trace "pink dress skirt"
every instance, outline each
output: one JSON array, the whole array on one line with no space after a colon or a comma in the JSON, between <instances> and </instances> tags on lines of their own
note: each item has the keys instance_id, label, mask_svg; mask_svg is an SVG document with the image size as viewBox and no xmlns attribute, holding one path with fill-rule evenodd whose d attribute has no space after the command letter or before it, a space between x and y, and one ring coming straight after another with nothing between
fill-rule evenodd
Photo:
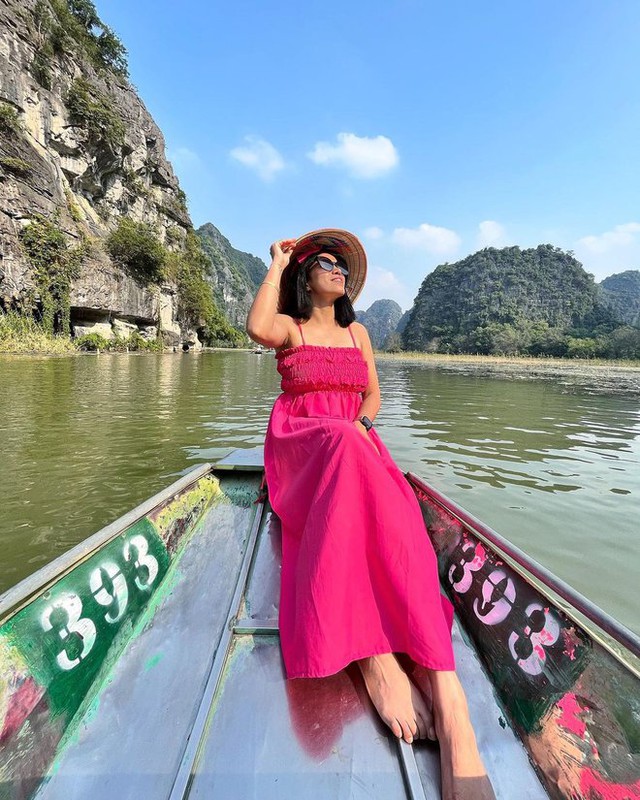
<instances>
[{"instance_id":1,"label":"pink dress skirt","mask_svg":"<svg viewBox=\"0 0 640 800\"><path fill-rule=\"evenodd\" d=\"M370 430L368 442L354 424L368 381L368 366L354 339L354 347L331 347L303 344L276 353L282 392L273 405L265 438L264 461L270 504L281 521L282 545L279 621L281 649L287 678L322 677L334 674L356 659L381 653L405 652L418 664L437 670L455 670L451 639L452 605L440 592L436 557L427 534L417 498L375 429Z\"/></svg>"}]
</instances>

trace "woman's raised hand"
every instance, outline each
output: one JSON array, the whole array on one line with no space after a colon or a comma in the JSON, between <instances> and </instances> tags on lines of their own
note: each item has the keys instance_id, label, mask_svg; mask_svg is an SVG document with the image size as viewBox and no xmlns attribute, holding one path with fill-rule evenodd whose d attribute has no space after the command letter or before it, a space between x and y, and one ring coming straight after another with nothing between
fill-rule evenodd
<instances>
[{"instance_id":1,"label":"woman's raised hand","mask_svg":"<svg viewBox=\"0 0 640 800\"><path fill-rule=\"evenodd\" d=\"M278 265L281 271L289 264L290 257L295 245L296 239L287 239L274 242L270 248L270 253L273 263Z\"/></svg>"}]
</instances>

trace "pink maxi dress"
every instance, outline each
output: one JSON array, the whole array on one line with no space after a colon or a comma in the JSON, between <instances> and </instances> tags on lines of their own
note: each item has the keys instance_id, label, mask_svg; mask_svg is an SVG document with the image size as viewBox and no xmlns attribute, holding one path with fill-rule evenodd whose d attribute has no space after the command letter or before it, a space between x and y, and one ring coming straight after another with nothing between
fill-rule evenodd
<instances>
[{"instance_id":1,"label":"pink maxi dress","mask_svg":"<svg viewBox=\"0 0 640 800\"><path fill-rule=\"evenodd\" d=\"M281 522L282 544L279 621L281 649L287 678L322 677L335 674L354 660L377 654L402 651L427 669L454 670L455 666L451 640L452 605L440 592L435 553L428 538L417 498L374 428L366 440L353 423L362 402L362 393L368 385L368 367L349 327L354 347L307 345L299 325L303 344L276 353L282 392L274 403L266 432L264 452L265 474L270 502Z\"/></svg>"}]
</instances>

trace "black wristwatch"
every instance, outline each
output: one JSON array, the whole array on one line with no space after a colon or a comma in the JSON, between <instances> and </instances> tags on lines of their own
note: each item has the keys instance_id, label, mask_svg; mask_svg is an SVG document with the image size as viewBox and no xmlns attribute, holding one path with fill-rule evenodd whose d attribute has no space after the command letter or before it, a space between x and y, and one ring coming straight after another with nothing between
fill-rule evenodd
<instances>
[{"instance_id":1,"label":"black wristwatch","mask_svg":"<svg viewBox=\"0 0 640 800\"><path fill-rule=\"evenodd\" d=\"M369 431L373 426L373 422L365 415L361 416L363 417L358 418L358 422L359 420L364 426L367 431Z\"/></svg>"}]
</instances>

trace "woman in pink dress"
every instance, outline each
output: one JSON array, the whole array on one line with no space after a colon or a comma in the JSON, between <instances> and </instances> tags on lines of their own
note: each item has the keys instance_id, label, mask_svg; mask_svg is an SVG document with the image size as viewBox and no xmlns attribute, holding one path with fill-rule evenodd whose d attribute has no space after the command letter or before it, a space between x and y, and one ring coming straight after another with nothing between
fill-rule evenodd
<instances>
[{"instance_id":1,"label":"woman in pink dress","mask_svg":"<svg viewBox=\"0 0 640 800\"><path fill-rule=\"evenodd\" d=\"M451 639L452 606L440 592L435 554L426 533L417 498L373 426L381 401L372 347L366 328L356 321L353 306L366 278L366 253L357 238L345 230L325 229L271 245L272 263L247 316L247 332L254 341L275 349L282 391L273 406L265 439L264 462L270 502L282 526L282 560L279 623L282 653L287 679L325 677L357 661L370 697L382 719L399 739L439 738L444 798L490 798L494 796L476 745L464 694L456 675Z\"/></svg>"}]
</instances>

